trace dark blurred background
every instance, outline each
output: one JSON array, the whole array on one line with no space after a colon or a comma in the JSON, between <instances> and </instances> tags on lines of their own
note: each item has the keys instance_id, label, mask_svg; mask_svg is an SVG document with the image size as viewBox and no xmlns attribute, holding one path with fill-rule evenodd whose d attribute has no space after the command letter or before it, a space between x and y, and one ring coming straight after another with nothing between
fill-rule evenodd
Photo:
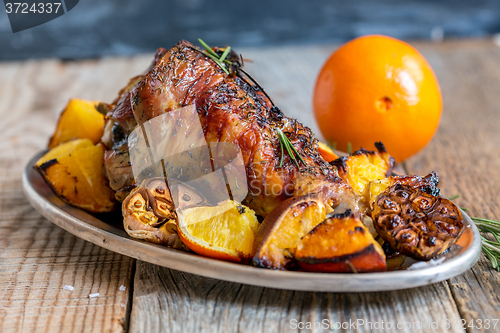
<instances>
[{"instance_id":1,"label":"dark blurred background","mask_svg":"<svg viewBox=\"0 0 500 333\"><path fill-rule=\"evenodd\" d=\"M66 59L94 58L109 55L129 55L153 51L159 47L169 48L182 38L195 42L200 37L211 45L252 46L322 43L340 43L361 35L375 33L388 35L405 40L414 39L427 39L440 40L444 38L485 37L500 32L500 0L431 0L381 1L359 0L343 1L321 0L270 0L236 1L197 0L81 0L76 7L64 15L48 23L13 34L3 7L0 13L0 60L55 57Z\"/></svg>"}]
</instances>

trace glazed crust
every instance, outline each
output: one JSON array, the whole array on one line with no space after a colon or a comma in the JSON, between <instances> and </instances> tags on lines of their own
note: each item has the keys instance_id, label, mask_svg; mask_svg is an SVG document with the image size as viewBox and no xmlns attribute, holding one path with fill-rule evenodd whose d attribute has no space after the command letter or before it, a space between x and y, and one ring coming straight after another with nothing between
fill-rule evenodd
<instances>
[{"instance_id":1,"label":"glazed crust","mask_svg":"<svg viewBox=\"0 0 500 333\"><path fill-rule=\"evenodd\" d=\"M464 219L459 209L448 199L431 195L417 188L396 183L380 194L376 199L372 215L375 227L379 235L395 249L404 254L419 260L428 260L444 252L456 243L464 228Z\"/></svg>"},{"instance_id":2,"label":"glazed crust","mask_svg":"<svg viewBox=\"0 0 500 333\"><path fill-rule=\"evenodd\" d=\"M127 155L126 138L135 127L160 115L185 106L195 105L207 143L224 142L237 144L241 150L246 170L246 174L250 192L244 202L259 215L265 216L281 202L288 198L316 192L328 187L331 191L330 204L335 205L342 201L350 200L352 205L351 209L356 210L356 199L351 187L338 176L337 170L325 161L318 151L318 142L309 128L294 119L286 117L271 101L258 85L237 71L228 75L212 60L199 49L186 41L182 41L169 50L159 49L151 68L146 74L134 79L129 86L122 90L107 116L115 125L106 127L116 133L108 146L105 162L107 174L112 188L120 194L134 185L131 167ZM278 128L282 130L299 153L305 162L296 164L286 152L282 155L280 142L277 135Z\"/></svg>"}]
</instances>

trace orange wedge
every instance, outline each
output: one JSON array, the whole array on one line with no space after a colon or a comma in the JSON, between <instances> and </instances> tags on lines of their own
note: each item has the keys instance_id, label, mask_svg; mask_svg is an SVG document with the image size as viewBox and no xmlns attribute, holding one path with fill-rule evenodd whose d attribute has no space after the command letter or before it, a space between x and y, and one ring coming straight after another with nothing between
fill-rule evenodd
<instances>
[{"instance_id":1,"label":"orange wedge","mask_svg":"<svg viewBox=\"0 0 500 333\"><path fill-rule=\"evenodd\" d=\"M56 129L50 140L48 147L51 149L61 144L74 139L86 138L91 140L95 144L99 143L103 134L105 117L95 109L98 102L78 99L71 99L61 114L58 121Z\"/></svg>"},{"instance_id":2,"label":"orange wedge","mask_svg":"<svg viewBox=\"0 0 500 333\"><path fill-rule=\"evenodd\" d=\"M318 146L318 151L325 161L330 162L338 158L339 156L326 144L322 142L318 142L319 148Z\"/></svg>"},{"instance_id":3,"label":"orange wedge","mask_svg":"<svg viewBox=\"0 0 500 333\"><path fill-rule=\"evenodd\" d=\"M185 245L198 254L208 257L235 262L245 261L252 257L255 234L259 226L259 223L255 215L254 211L249 208L231 200L226 200L213 207L197 207L185 209L178 214L178 234Z\"/></svg>"},{"instance_id":4,"label":"orange wedge","mask_svg":"<svg viewBox=\"0 0 500 333\"><path fill-rule=\"evenodd\" d=\"M257 235L255 244L256 252L252 262L255 266L281 270L291 268L290 266L294 264L293 258L295 250L304 236L318 224L324 221L329 210L320 194L312 194L299 197L295 197L285 200L278 206L264 219Z\"/></svg>"},{"instance_id":5,"label":"orange wedge","mask_svg":"<svg viewBox=\"0 0 500 333\"><path fill-rule=\"evenodd\" d=\"M62 144L52 149L36 162L35 168L39 171L47 183L61 199L71 205L81 208L90 212L98 213L109 212L116 208L116 202L114 198L114 191L109 187L109 183L104 173L104 147L102 144L94 145L90 139L77 139Z\"/></svg>"}]
</instances>

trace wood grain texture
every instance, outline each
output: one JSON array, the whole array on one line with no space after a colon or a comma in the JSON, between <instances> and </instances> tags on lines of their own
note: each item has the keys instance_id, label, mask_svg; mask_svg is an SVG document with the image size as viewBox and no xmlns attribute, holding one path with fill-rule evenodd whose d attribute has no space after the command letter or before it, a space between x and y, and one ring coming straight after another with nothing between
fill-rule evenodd
<instances>
[{"instance_id":1,"label":"wood grain texture","mask_svg":"<svg viewBox=\"0 0 500 333\"><path fill-rule=\"evenodd\" d=\"M314 332L333 332L331 327L323 327L323 320L328 320L328 324L358 322L363 319L365 324L339 331L374 332L378 328L375 323L390 322L393 327L384 326L384 332L429 332L428 326L433 322L443 323L446 319L459 320L460 318L446 283L439 283L428 287L381 293L325 293L299 292L250 286L210 279L173 270L138 261L134 285L133 305L130 323L130 332L294 332L299 331L298 322L312 323ZM437 332L463 332L459 329L441 329ZM404 328L405 323L411 323L411 327ZM402 329L396 328L399 322Z\"/></svg>"},{"instance_id":2,"label":"wood grain texture","mask_svg":"<svg viewBox=\"0 0 500 333\"><path fill-rule=\"evenodd\" d=\"M46 146L49 134L53 131L58 114L70 96L78 96L96 99L115 92L120 83L106 91L106 87L100 87L95 82L104 82L107 76L119 76L124 69L130 66L126 60L114 65L111 59L103 62L64 63L51 61L0 64L0 115L3 120L0 125L0 332L122 332L127 319L127 304L133 260L81 240L57 227L45 219L30 206L22 193L21 172L29 157ZM63 290L64 285L73 285L74 291ZM90 299L91 293L99 293L99 297ZM121 285L127 286L126 292L118 290Z\"/></svg>"},{"instance_id":3,"label":"wood grain texture","mask_svg":"<svg viewBox=\"0 0 500 333\"><path fill-rule=\"evenodd\" d=\"M122 320L127 317L127 299L130 288L125 292L117 290L120 285L128 286L133 270L133 260L77 239L44 219L29 206L21 191L21 170L32 155L45 146L60 111L70 97L110 101L131 76L144 71L151 59L151 54L132 58L113 58L79 62L39 61L0 63L0 117L0 302L0 332L123 331ZM381 293L342 294L297 292L255 287L204 278L140 262L134 277L130 331L206 332L291 332L290 320L317 322L326 319L335 322L363 319L367 322L424 323L423 327L383 330L389 332L463 332L461 328L447 330L442 324L445 320L500 318L500 302L496 292L499 274L482 258L472 270L450 281L415 289ZM500 49L485 40L438 44L416 44L435 69L442 86L445 109L439 132L428 148L405 164L409 172L423 174L435 169L440 172L444 195L463 194L458 204L468 207L474 215L500 218L499 200L496 194L500 161L499 134ZM286 114L297 118L318 133L311 111L311 97L316 74L335 46L237 49L253 62L246 66ZM439 330L428 330L424 324L440 322ZM100 292L98 299L88 299L88 293ZM61 289L67 283L76 289L71 292ZM371 332L366 323L356 331ZM325 331L317 326L312 332Z\"/></svg>"},{"instance_id":4,"label":"wood grain texture","mask_svg":"<svg viewBox=\"0 0 500 333\"><path fill-rule=\"evenodd\" d=\"M290 331L290 320L307 321L320 321L324 319L341 322L359 318L374 322L382 320L393 323L437 322L440 326L433 332L446 332L446 320L455 321L473 309L476 301L487 303L480 306L493 310L497 306L483 297L466 305L465 299L475 292L472 286L462 292L462 298L458 298L458 292L452 281L452 289L460 307L456 307L454 299L447 282L410 290L384 293L348 294L330 294L293 292L253 287L207 279L138 262L131 318L131 331L153 330L185 332L209 331L246 332L258 331L283 332ZM298 47L239 50L254 63L247 64L247 69L261 84L274 99L276 103L286 114L297 118L318 133L316 125L311 114L311 98L316 74L334 46L305 48ZM487 41L458 43L455 47L446 44L415 44L422 50L441 76L452 75L460 68L462 62L480 61L484 49L496 52L495 46ZM447 138L445 142L437 143L436 139L430 148L410 161L407 167L409 171L423 174L434 169L441 170L445 194L456 194L446 185L459 178L445 180L453 167L450 161L462 166L463 159L449 157L440 165L435 165L430 162L445 150L450 154L461 147L450 148L449 142L461 134L461 122L449 122L455 116L446 114L447 109L440 128L448 128L437 136ZM440 66L447 61L448 53L455 53L471 47L471 55L440 71ZM453 93L453 88L444 88L449 82L441 77L446 106L447 99L454 98L459 105L462 95ZM470 194L478 204L487 205L481 194L490 184L483 178L482 188ZM472 272L479 270L483 275L476 283L475 288L481 288L478 283L493 273L483 261ZM478 311L472 318L499 318L499 313ZM466 104L460 109L464 112L481 112ZM408 332L430 332L428 328L412 327ZM455 175L463 177L467 170L461 170ZM359 332L371 331L365 327L357 328ZM465 331L460 326L449 331ZM467 87L467 80L463 79L462 84ZM319 328L312 331L323 331ZM466 145L462 147L474 148Z\"/></svg>"},{"instance_id":5,"label":"wood grain texture","mask_svg":"<svg viewBox=\"0 0 500 333\"><path fill-rule=\"evenodd\" d=\"M419 47L434 68L442 89L444 107L442 120L438 132L427 148L406 163L409 173L425 174L431 170L439 170L440 186L445 196L462 195L456 202L463 207L467 207L471 216L478 216L500 220L500 173L500 48L492 43L474 41L449 43L437 48L423 44ZM470 320L500 318L500 296L497 289L500 283L500 273L492 270L489 262L482 255L479 262L469 271L449 281L450 287L462 316L469 324ZM495 329L466 329L470 332L500 332L500 323Z\"/></svg>"}]
</instances>

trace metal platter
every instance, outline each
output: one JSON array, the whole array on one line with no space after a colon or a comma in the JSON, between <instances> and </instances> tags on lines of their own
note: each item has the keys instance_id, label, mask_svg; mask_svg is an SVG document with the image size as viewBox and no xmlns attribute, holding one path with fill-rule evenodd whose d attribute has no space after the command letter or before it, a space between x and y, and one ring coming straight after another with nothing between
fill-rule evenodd
<instances>
[{"instance_id":1,"label":"metal platter","mask_svg":"<svg viewBox=\"0 0 500 333\"><path fill-rule=\"evenodd\" d=\"M32 206L45 217L53 223L78 237L112 251L144 261L180 271L232 282L279 289L326 292L360 292L394 290L410 288L436 283L456 276L471 268L478 260L481 250L481 239L478 229L468 216L462 211L466 224L466 228L456 245L436 260L426 263L421 263L408 269L378 273L349 274L315 273L271 270L212 259L131 238L121 227L122 222L120 214L94 216L84 211L66 204L56 196L33 166L38 159L45 152L39 152L27 165L23 174L23 185L25 194Z\"/></svg>"}]
</instances>

